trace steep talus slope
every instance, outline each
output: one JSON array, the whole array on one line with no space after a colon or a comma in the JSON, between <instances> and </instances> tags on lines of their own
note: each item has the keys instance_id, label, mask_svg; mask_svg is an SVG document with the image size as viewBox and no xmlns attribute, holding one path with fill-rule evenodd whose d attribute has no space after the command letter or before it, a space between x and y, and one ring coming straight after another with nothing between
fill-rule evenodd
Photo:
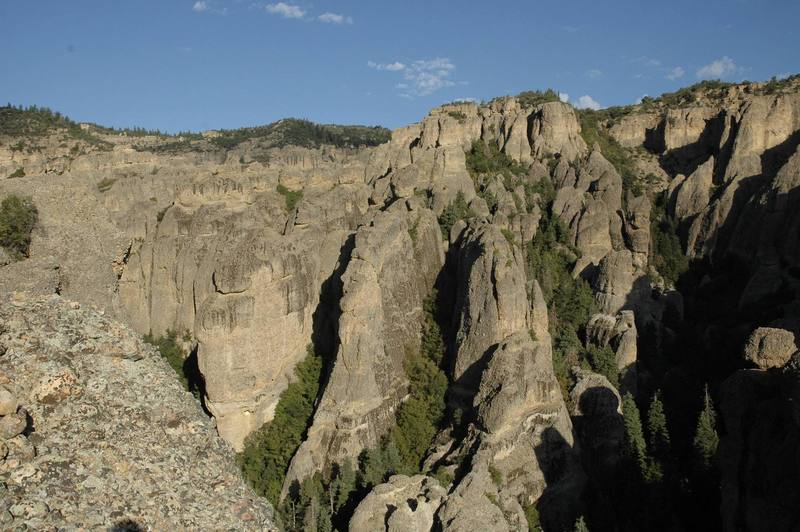
<instances>
[{"instance_id":1,"label":"steep talus slope","mask_svg":"<svg viewBox=\"0 0 800 532\"><path fill-rule=\"evenodd\" d=\"M116 526L158 530L171 529L212 529L267 530L276 527L272 509L244 484L234 463L232 449L217 435L213 424L194 398L180 387L167 363L132 330L95 311L88 311L57 296L37 297L18 295L0 305L0 515L3 529L91 529Z\"/></svg>"}]
</instances>

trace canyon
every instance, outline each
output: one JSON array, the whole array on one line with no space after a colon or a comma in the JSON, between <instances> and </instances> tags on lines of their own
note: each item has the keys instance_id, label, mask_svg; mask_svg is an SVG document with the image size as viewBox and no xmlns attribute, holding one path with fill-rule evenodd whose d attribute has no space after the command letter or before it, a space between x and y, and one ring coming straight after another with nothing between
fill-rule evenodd
<instances>
[{"instance_id":1,"label":"canyon","mask_svg":"<svg viewBox=\"0 0 800 532\"><path fill-rule=\"evenodd\" d=\"M353 530L569 530L584 517L592 529L687 528L687 519L728 530L792 529L800 524L800 472L796 458L800 435L800 280L800 77L778 83L707 83L621 109L578 110L548 93L524 93L483 103L455 102L434 109L419 122L389 133L379 129L330 129L317 141L286 133L309 126L289 119L262 130L170 136L70 124L32 133L30 112L4 107L1 119L20 124L20 132L0 131L0 197L28 197L39 213L24 257L0 260L0 407L4 389L16 402L0 415L0 429L21 415L24 428L0 446L0 480L10 502L0 508L0 524L78 525L79 507L55 504L34 487L57 461L46 451L65 435L54 423L90 419L67 446L110 423L82 410L88 397L106 397L116 418L138 420L134 430L164 432L163 441L139 442L134 456L141 465L166 449L188 461L180 479L154 477L189 500L214 481L214 501L166 514L112 500L109 507L148 526L319 529L325 498L301 498L308 480L320 476L328 492L348 463L366 477L364 457L386 447L416 398L413 361L428 349L434 322L441 357L428 364L447 388L434 429L414 472L387 468L384 476L345 493L327 519ZM274 511L234 474L234 453L247 454L258 434L276 421L310 351L322 360L312 412L283 472ZM199 399L182 390L168 367L143 340L172 334L201 376ZM657 464L658 474L634 473L645 488L632 495L616 478L629 479L636 457L630 421L637 404L648 441L642 463ZM716 411L714 462L700 467L691 458L700 412ZM663 398L672 448L660 456L652 427L653 397ZM56 374L65 383L54 396L32 391ZM115 465L94 465L91 475L113 477Z\"/></svg>"}]
</instances>

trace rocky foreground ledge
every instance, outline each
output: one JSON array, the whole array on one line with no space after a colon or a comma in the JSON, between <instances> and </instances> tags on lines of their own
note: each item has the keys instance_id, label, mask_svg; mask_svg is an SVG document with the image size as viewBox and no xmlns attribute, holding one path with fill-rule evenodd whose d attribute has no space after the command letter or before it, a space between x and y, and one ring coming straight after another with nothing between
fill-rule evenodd
<instances>
[{"instance_id":1,"label":"rocky foreground ledge","mask_svg":"<svg viewBox=\"0 0 800 532\"><path fill-rule=\"evenodd\" d=\"M98 312L84 309L57 296L34 298L18 294L0 304L0 530L13 529L210 530L274 530L273 509L256 497L240 478L231 448L216 433L213 421L206 417L193 397L181 387L167 363L135 333Z\"/></svg>"}]
</instances>

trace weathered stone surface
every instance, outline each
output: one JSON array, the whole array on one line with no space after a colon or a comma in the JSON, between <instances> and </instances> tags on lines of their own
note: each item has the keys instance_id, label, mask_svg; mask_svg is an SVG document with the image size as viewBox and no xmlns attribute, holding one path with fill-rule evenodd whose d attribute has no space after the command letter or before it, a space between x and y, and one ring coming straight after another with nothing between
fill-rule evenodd
<instances>
[{"instance_id":1,"label":"weathered stone surface","mask_svg":"<svg viewBox=\"0 0 800 532\"><path fill-rule=\"evenodd\" d=\"M458 262L456 316L455 356L452 376L455 382L465 389L465 393L474 392L481 369L480 362L488 353L489 349L514 332L528 330L529 318L529 305L526 292L526 282L523 270L515 259L510 244L495 225L479 222L470 226L462 239Z\"/></svg>"},{"instance_id":2,"label":"weathered stone surface","mask_svg":"<svg viewBox=\"0 0 800 532\"><path fill-rule=\"evenodd\" d=\"M681 220L695 215L705 209L709 202L713 178L714 158L710 157L706 162L701 165L687 178L680 183L676 188L672 197L674 204L674 215Z\"/></svg>"},{"instance_id":3,"label":"weathered stone surface","mask_svg":"<svg viewBox=\"0 0 800 532\"><path fill-rule=\"evenodd\" d=\"M614 139L621 145L628 148L634 148L644 145L647 138L648 132L654 130L658 125L660 121L660 117L656 114L646 113L635 113L623 117L609 128L609 132Z\"/></svg>"},{"instance_id":4,"label":"weathered stone surface","mask_svg":"<svg viewBox=\"0 0 800 532\"><path fill-rule=\"evenodd\" d=\"M3 386L0 386L0 416L8 415L16 412L18 404L18 400L8 389Z\"/></svg>"},{"instance_id":5,"label":"weathered stone surface","mask_svg":"<svg viewBox=\"0 0 800 532\"><path fill-rule=\"evenodd\" d=\"M385 212L377 213L371 224L358 229L350 261L342 277L341 315L338 326L339 347L327 385L316 409L314 420L307 437L292 460L284 487L284 493L293 480L300 480L333 463L342 463L349 457L354 464L363 449L377 446L380 438L394 421L394 410L405 394L406 380L403 363L407 351L418 351L423 299L431 288L444 259L439 228L432 212L427 210L411 212L402 204ZM409 229L416 226L416 237L412 239Z\"/></svg>"},{"instance_id":6,"label":"weathered stone surface","mask_svg":"<svg viewBox=\"0 0 800 532\"><path fill-rule=\"evenodd\" d=\"M542 105L538 111L533 114L530 143L534 154L538 159L550 154L560 154L564 160L571 161L586 152L586 145L580 135L580 126L574 111L571 106L560 102L550 102Z\"/></svg>"},{"instance_id":7,"label":"weathered stone surface","mask_svg":"<svg viewBox=\"0 0 800 532\"><path fill-rule=\"evenodd\" d=\"M635 269L632 255L628 250L623 251L613 251L607 254L601 261L598 273L593 285L597 291L596 298L602 310L609 314L616 314L619 310L632 308L645 297L644 291L647 287L642 284L642 275Z\"/></svg>"},{"instance_id":8,"label":"weathered stone surface","mask_svg":"<svg viewBox=\"0 0 800 532\"><path fill-rule=\"evenodd\" d=\"M129 329L96 312L77 308L56 296L28 298L23 296L0 305L1 338L8 351L0 358L0 372L10 376L12 389L30 417L31 430L5 441L6 457L0 460L0 484L5 490L0 498L9 505L2 527L37 529L91 529L112 527L127 520L145 529L231 529L264 530L275 529L271 508L247 489L237 470L232 450L215 432L212 421L204 415L198 402L182 388L169 364ZM69 389L81 389L80 394L55 392ZM16 417L9 413L2 421Z\"/></svg>"},{"instance_id":9,"label":"weathered stone surface","mask_svg":"<svg viewBox=\"0 0 800 532\"><path fill-rule=\"evenodd\" d=\"M798 349L794 333L786 330L769 327L760 327L755 329L748 339L744 350L746 359L762 369L779 368L784 366Z\"/></svg>"},{"instance_id":10,"label":"weathered stone surface","mask_svg":"<svg viewBox=\"0 0 800 532\"><path fill-rule=\"evenodd\" d=\"M376 486L358 505L349 524L349 530L369 532L383 532L429 531L433 529L435 513L446 496L446 491L435 479L421 475L410 477L402 475L393 475L386 483Z\"/></svg>"},{"instance_id":11,"label":"weathered stone surface","mask_svg":"<svg viewBox=\"0 0 800 532\"><path fill-rule=\"evenodd\" d=\"M25 430L27 426L27 411L21 408L16 412L10 413L0 418L0 438L8 440L17 436Z\"/></svg>"}]
</instances>

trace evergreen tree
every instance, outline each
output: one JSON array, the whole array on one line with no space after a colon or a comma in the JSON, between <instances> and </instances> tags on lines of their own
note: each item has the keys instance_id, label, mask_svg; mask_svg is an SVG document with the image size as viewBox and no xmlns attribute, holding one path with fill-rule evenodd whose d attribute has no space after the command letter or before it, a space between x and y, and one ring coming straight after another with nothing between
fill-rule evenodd
<instances>
[{"instance_id":1,"label":"evergreen tree","mask_svg":"<svg viewBox=\"0 0 800 532\"><path fill-rule=\"evenodd\" d=\"M633 397L630 393L626 393L623 399L623 418L625 434L624 453L626 457L636 466L639 472L644 477L647 464L647 460L646 445L641 422L640 413Z\"/></svg>"},{"instance_id":2,"label":"evergreen tree","mask_svg":"<svg viewBox=\"0 0 800 532\"><path fill-rule=\"evenodd\" d=\"M328 507L324 504L320 506L319 513L317 519L317 532L332 532L333 528L332 522L331 513Z\"/></svg>"},{"instance_id":3,"label":"evergreen tree","mask_svg":"<svg viewBox=\"0 0 800 532\"><path fill-rule=\"evenodd\" d=\"M708 392L708 387L706 386L704 397L704 405L698 419L693 445L696 463L701 471L705 471L709 470L719 442L719 438L716 429L716 415L712 401Z\"/></svg>"},{"instance_id":4,"label":"evergreen tree","mask_svg":"<svg viewBox=\"0 0 800 532\"><path fill-rule=\"evenodd\" d=\"M670 438L667 426L666 417L663 404L660 398L660 394L657 392L652 399L648 413L649 448L652 455L662 462L668 458L670 450Z\"/></svg>"},{"instance_id":5,"label":"evergreen tree","mask_svg":"<svg viewBox=\"0 0 800 532\"><path fill-rule=\"evenodd\" d=\"M347 458L342 466L339 467L337 475L331 487L334 497L334 511L338 511L338 509L344 506L349 498L351 493L356 489L356 473L351 460Z\"/></svg>"}]
</instances>

